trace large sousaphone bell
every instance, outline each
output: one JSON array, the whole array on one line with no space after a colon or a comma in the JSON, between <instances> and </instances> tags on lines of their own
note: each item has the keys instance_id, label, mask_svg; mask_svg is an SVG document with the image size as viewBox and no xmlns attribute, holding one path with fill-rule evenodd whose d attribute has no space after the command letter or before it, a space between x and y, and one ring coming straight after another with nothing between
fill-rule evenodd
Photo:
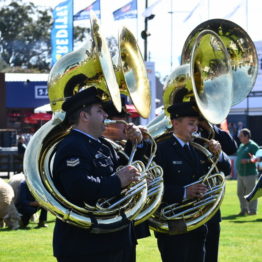
<instances>
[{"instance_id":1,"label":"large sousaphone bell","mask_svg":"<svg viewBox=\"0 0 262 262\"><path fill-rule=\"evenodd\" d=\"M30 142L25 153L24 164L24 170L28 187L38 202L58 218L66 222L76 226L89 229L95 233L104 233L118 230L126 226L126 221L134 219L139 213L146 202L147 194L147 185L145 177L140 184L137 194L129 197L125 200L121 200L122 206L115 206L109 210L95 206L87 206L83 207L77 206L66 199L56 188L52 179L52 165L55 153L55 147L60 140L69 133L70 127L65 118L65 114L61 109L62 104L66 97L72 96L82 88L87 88L90 86L94 86L101 91L102 99L106 100L111 99L118 111L121 111L121 105L120 92L109 50L103 37L100 32L99 24L94 16L91 16L91 38L80 49L64 56L55 64L50 73L48 83L48 93L53 113L52 119L44 125L35 133ZM143 83L145 83L146 76L142 74L139 76L132 77L133 72L132 67L137 65L135 61L129 66L129 59L125 63L125 67L130 67L129 75L133 80L132 84L132 89L141 88L135 81L139 82L143 76ZM148 117L150 109L139 103L136 107L137 111L142 113L144 117ZM138 89L139 99L147 99L149 91L149 84L142 86L146 91L145 93ZM126 51L126 56L135 51L130 49ZM136 95L132 95L132 100L136 99ZM128 89L130 84L124 82ZM149 102L145 105L150 107Z\"/></svg>"},{"instance_id":2,"label":"large sousaphone bell","mask_svg":"<svg viewBox=\"0 0 262 262\"><path fill-rule=\"evenodd\" d=\"M175 102L182 102L195 101L202 116L209 122L215 124L221 123L227 116L230 110L231 106L236 104L243 100L253 87L256 78L257 70L257 58L255 49L251 40L245 31L235 24L229 21L220 19L213 19L205 22L196 27L188 37L184 45L182 56L182 65L173 71L166 82L163 95L164 107L164 113L158 116L158 121L154 120L148 125L149 132L159 140L165 139L170 131L171 127L171 123L168 117L167 108ZM206 148L201 145L205 139L198 137L198 142L190 142L194 147L205 155L210 163L210 171L194 183L203 183L207 185L208 190L203 199L199 200L196 199L188 200L161 208L149 219L150 227L157 232L172 234L178 234L193 230L202 225L212 218L219 208L223 200L225 189L225 179L223 173L220 172L216 166L218 159L209 152ZM239 81L241 78L244 82Z\"/></svg>"},{"instance_id":3,"label":"large sousaphone bell","mask_svg":"<svg viewBox=\"0 0 262 262\"><path fill-rule=\"evenodd\" d=\"M151 107L151 98L149 82L147 75L146 69L144 65L144 61L134 35L124 26L118 36L118 52L113 59L116 77L120 89L120 93L129 97L130 97L134 105L138 112L141 117L146 118L149 116Z\"/></svg>"},{"instance_id":4,"label":"large sousaphone bell","mask_svg":"<svg viewBox=\"0 0 262 262\"><path fill-rule=\"evenodd\" d=\"M148 124L148 126L155 134L157 129L157 135L160 135L159 125L154 125L161 120L169 129L171 125L166 115L166 108L172 103L175 93L180 92L180 96L182 95L184 102L191 99L195 99L203 116L211 123L218 124L224 120L228 113L231 107L241 102L247 96L254 86L257 77L258 69L258 60L255 46L247 32L238 25L231 21L223 19L212 19L199 24L189 35L184 44L181 57L181 66L176 69L169 77L165 86L163 97L165 108L165 112ZM232 85L229 83L230 77L225 81L226 87L222 86L223 83L215 76L219 83L219 87L212 77L212 73L219 74L219 66L217 62L215 53L209 52L196 46L196 38L206 30L210 30L221 39L217 42L222 42L229 58L228 62L231 70L232 78ZM201 52L210 64L205 67L201 64L201 77L198 70L194 71L194 66L198 67L192 56L194 48L198 48L197 52ZM179 86L182 86L186 84L185 96L181 93ZM216 42L210 42L210 48L216 51ZM206 77L208 73L210 78Z\"/></svg>"},{"instance_id":5,"label":"large sousaphone bell","mask_svg":"<svg viewBox=\"0 0 262 262\"><path fill-rule=\"evenodd\" d=\"M190 54L196 38L202 31L207 29L211 30L217 34L220 38L226 48L230 58L230 65L232 70L233 82L233 87L232 106L233 106L239 103L244 99L245 99L254 86L257 77L258 69L258 61L256 49L252 40L245 30L238 25L231 21L223 19L212 19L202 23L195 28L190 34L186 40L182 52L182 58L181 56L182 63L187 63L191 58Z\"/></svg>"},{"instance_id":6,"label":"large sousaphone bell","mask_svg":"<svg viewBox=\"0 0 262 262\"><path fill-rule=\"evenodd\" d=\"M229 56L225 47L219 36L214 32L210 30L203 30L195 39L191 52L190 60L183 64L171 73L170 77L168 78L163 97L165 108L166 109L174 102L187 102L193 100L195 100L200 111L205 118L210 122L216 124L220 123L225 119L229 112L232 104L232 76Z\"/></svg>"}]
</instances>

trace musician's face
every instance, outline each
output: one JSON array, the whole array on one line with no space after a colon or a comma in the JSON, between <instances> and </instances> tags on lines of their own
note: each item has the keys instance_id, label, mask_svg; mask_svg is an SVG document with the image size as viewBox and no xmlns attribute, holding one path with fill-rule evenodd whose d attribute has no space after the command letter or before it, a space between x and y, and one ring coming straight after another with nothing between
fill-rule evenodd
<instances>
[{"instance_id":1,"label":"musician's face","mask_svg":"<svg viewBox=\"0 0 262 262\"><path fill-rule=\"evenodd\" d=\"M87 121L87 126L89 134L95 137L100 137L105 129L104 120L108 117L107 113L103 110L103 108L101 104L95 104L91 106L90 112L83 112Z\"/></svg>"},{"instance_id":2,"label":"musician's face","mask_svg":"<svg viewBox=\"0 0 262 262\"><path fill-rule=\"evenodd\" d=\"M172 121L174 132L179 138L186 142L189 142L192 138L192 133L196 132L198 129L198 124L199 122L197 117L184 117L177 119L173 119Z\"/></svg>"}]
</instances>

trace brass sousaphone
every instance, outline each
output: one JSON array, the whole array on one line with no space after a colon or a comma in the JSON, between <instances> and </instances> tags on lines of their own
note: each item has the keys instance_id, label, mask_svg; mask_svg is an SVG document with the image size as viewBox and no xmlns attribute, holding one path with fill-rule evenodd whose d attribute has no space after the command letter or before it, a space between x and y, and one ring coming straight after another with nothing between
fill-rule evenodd
<instances>
[{"instance_id":1,"label":"brass sousaphone","mask_svg":"<svg viewBox=\"0 0 262 262\"><path fill-rule=\"evenodd\" d=\"M53 114L52 119L40 128L34 135L30 141L25 153L24 164L24 170L28 187L38 202L58 218L66 222L76 226L88 229L94 233L104 233L118 230L126 226L127 220L133 220L139 213L145 204L147 197L147 184L145 176L140 182L133 195L129 196L124 196L119 205L115 205L110 209L99 206L76 206L65 198L56 188L52 179L52 166L55 153L55 147L62 138L68 134L70 127L65 119L65 114L61 109L62 104L66 97L72 96L82 88L88 88L88 86L94 86L101 91L104 100L111 99L118 111L121 111L121 103L119 86L115 75L115 71L108 48L104 39L100 32L100 28L96 18L91 14L91 37L81 48L64 56L55 64L50 73L48 81L48 93ZM132 88L132 93L138 93L141 100L148 99L149 89L149 84L146 75L142 73L132 76L136 70L135 66L137 65L135 61L130 62L131 57L136 57L136 49L131 48L133 43L128 42L128 36L125 44L130 48L120 50L121 54L126 57L122 80L126 88ZM144 117L147 118L150 111L150 102L143 104L139 103L135 105L138 112ZM132 80L132 85L126 82L125 77L126 72ZM128 30L123 30L125 37L129 34L131 39L131 34ZM136 83L143 82L144 92L140 90L141 86ZM132 99L134 100L139 99L133 94Z\"/></svg>"},{"instance_id":2,"label":"brass sousaphone","mask_svg":"<svg viewBox=\"0 0 262 262\"><path fill-rule=\"evenodd\" d=\"M257 57L254 45L250 38L244 30L237 25L230 21L221 19L213 19L205 22L196 27L187 38L182 53L182 65L173 71L169 77L165 86L163 97L164 105L164 113L158 117L159 122L154 120L148 126L149 132L159 140L164 140L171 128L171 123L168 117L167 108L174 102L181 102L196 101L198 108L202 115L209 123L218 124L222 122L227 116L232 106L242 101L247 95L253 87L257 73ZM207 158L210 163L210 168L208 173L194 183L203 183L207 185L208 190L203 199L199 200L198 199L188 200L161 208L148 220L152 229L158 232L172 234L179 234L196 229L212 218L219 208L222 202L225 190L225 181L223 173L220 172L216 166L218 159L214 156L204 147L200 143L192 142L192 146L203 153Z\"/></svg>"}]
</instances>

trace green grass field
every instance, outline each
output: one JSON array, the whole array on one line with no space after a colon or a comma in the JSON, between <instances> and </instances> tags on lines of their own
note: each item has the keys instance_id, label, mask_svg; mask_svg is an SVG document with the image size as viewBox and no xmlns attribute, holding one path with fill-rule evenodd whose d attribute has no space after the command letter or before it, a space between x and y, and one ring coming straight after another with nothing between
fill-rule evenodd
<instances>
[{"instance_id":1,"label":"green grass field","mask_svg":"<svg viewBox=\"0 0 262 262\"><path fill-rule=\"evenodd\" d=\"M222 210L223 220L221 224L221 234L219 256L219 262L262 262L262 238L261 234L262 230L262 213L259 211L257 216L236 217L236 214L239 213L239 205L236 193L236 181L227 181L226 195L221 208ZM36 223L31 223L28 229L22 229L15 231L10 231L6 229L0 229L0 236L1 241L0 248L0 262L52 262L56 261L52 255L52 235L54 224L54 217L49 214L48 219L49 228L35 229ZM156 241L153 235L148 238L140 240L137 249L137 262L157 262L161 261L156 245Z\"/></svg>"}]
</instances>

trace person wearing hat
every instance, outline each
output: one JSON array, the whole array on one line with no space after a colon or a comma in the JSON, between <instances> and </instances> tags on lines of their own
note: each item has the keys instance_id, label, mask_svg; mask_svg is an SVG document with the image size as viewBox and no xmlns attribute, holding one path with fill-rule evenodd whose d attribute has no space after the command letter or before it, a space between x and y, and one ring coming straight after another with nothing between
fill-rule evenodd
<instances>
[{"instance_id":1,"label":"person wearing hat","mask_svg":"<svg viewBox=\"0 0 262 262\"><path fill-rule=\"evenodd\" d=\"M85 202L93 206L99 198L108 198L119 195L122 189L131 183L139 179L139 172L135 167L129 166L125 166L119 170L117 168L120 164L118 155L114 150L110 143L103 138L101 136L105 129L104 121L108 116L102 106L102 102L95 87L89 87L66 100L61 107L66 113L66 119L72 128L69 134L63 138L56 148L56 153L53 166L53 178L55 186L65 198L76 205L84 207ZM112 233L95 234L86 229L71 225L57 218L54 230L53 243L54 255L59 262L105 261L112 262L119 261L128 262L135 261L135 251L136 240L133 231L133 225L129 222L124 228ZM128 124L126 128L126 137L132 142L140 143L143 138L139 128L132 124Z\"/></svg>"},{"instance_id":2,"label":"person wearing hat","mask_svg":"<svg viewBox=\"0 0 262 262\"><path fill-rule=\"evenodd\" d=\"M197 106L194 102L184 102L182 103L175 103L168 108L172 125L172 135L159 142L155 160L163 169L164 187L164 193L162 202L162 206L168 204L179 203L187 199L202 198L204 193L207 192L207 186L201 183L190 184L198 180L202 176L207 174L208 164L206 159L203 154L195 149L190 145L193 135L198 129L199 119L200 115ZM204 262L205 256L205 243L207 231L205 224L196 229L186 232L183 227L174 226L174 233L170 226L170 234L155 232L160 253L163 262L177 261L190 262ZM229 159L221 150L220 144L216 140L211 140L209 144L209 151L219 156L220 169L227 173L230 172L230 163Z\"/></svg>"}]
</instances>

